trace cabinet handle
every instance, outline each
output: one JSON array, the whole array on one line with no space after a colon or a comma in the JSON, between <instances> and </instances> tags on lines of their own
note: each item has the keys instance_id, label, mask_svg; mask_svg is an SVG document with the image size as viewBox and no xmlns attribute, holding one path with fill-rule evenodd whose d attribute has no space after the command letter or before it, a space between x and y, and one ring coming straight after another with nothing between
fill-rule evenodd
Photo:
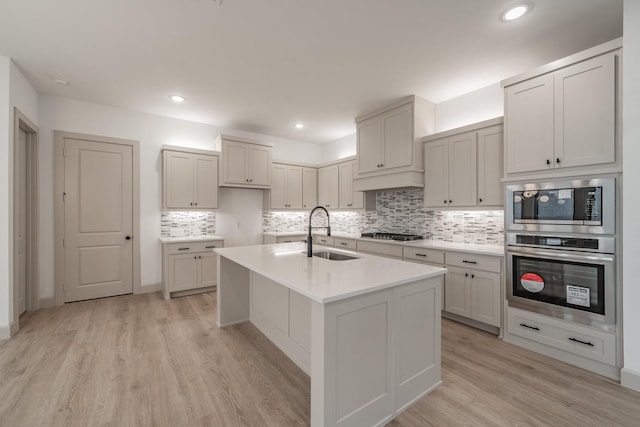
<instances>
[{"instance_id":1,"label":"cabinet handle","mask_svg":"<svg viewBox=\"0 0 640 427\"><path fill-rule=\"evenodd\" d=\"M570 337L571 338L567 338L571 341L585 345L592 347L594 347L594 344L590 342L586 341L582 341L582 340L576 338Z\"/></svg>"},{"instance_id":2,"label":"cabinet handle","mask_svg":"<svg viewBox=\"0 0 640 427\"><path fill-rule=\"evenodd\" d=\"M347 243L345 242L340 242L340 245L347 246Z\"/></svg>"},{"instance_id":3,"label":"cabinet handle","mask_svg":"<svg viewBox=\"0 0 640 427\"><path fill-rule=\"evenodd\" d=\"M201 259L202 257L203 256L198 256L198 259Z\"/></svg>"},{"instance_id":4,"label":"cabinet handle","mask_svg":"<svg viewBox=\"0 0 640 427\"><path fill-rule=\"evenodd\" d=\"M218 247L215 245L211 245L209 246L205 246L206 249L210 249Z\"/></svg>"},{"instance_id":5,"label":"cabinet handle","mask_svg":"<svg viewBox=\"0 0 640 427\"><path fill-rule=\"evenodd\" d=\"M468 277L470 275L467 273L465 273L465 277Z\"/></svg>"},{"instance_id":6,"label":"cabinet handle","mask_svg":"<svg viewBox=\"0 0 640 427\"><path fill-rule=\"evenodd\" d=\"M197 259L197 256L194 256L194 259Z\"/></svg>"},{"instance_id":7,"label":"cabinet handle","mask_svg":"<svg viewBox=\"0 0 640 427\"><path fill-rule=\"evenodd\" d=\"M417 253L414 255L422 257L427 257L427 255L425 254Z\"/></svg>"},{"instance_id":8,"label":"cabinet handle","mask_svg":"<svg viewBox=\"0 0 640 427\"><path fill-rule=\"evenodd\" d=\"M483 200L482 198L479 198L479 201L480 203L484 201Z\"/></svg>"},{"instance_id":9,"label":"cabinet handle","mask_svg":"<svg viewBox=\"0 0 640 427\"><path fill-rule=\"evenodd\" d=\"M180 251L190 250L190 247L182 247L177 249Z\"/></svg>"},{"instance_id":10,"label":"cabinet handle","mask_svg":"<svg viewBox=\"0 0 640 427\"><path fill-rule=\"evenodd\" d=\"M520 323L520 326L533 330L539 331L541 330L537 327L528 325L524 323Z\"/></svg>"},{"instance_id":11,"label":"cabinet handle","mask_svg":"<svg viewBox=\"0 0 640 427\"><path fill-rule=\"evenodd\" d=\"M125 236L125 240L131 240L131 236L130 235L126 235L128 236Z\"/></svg>"},{"instance_id":12,"label":"cabinet handle","mask_svg":"<svg viewBox=\"0 0 640 427\"><path fill-rule=\"evenodd\" d=\"M193 206L193 202L192 203L191 201L190 206Z\"/></svg>"},{"instance_id":13,"label":"cabinet handle","mask_svg":"<svg viewBox=\"0 0 640 427\"><path fill-rule=\"evenodd\" d=\"M452 202L452 200L449 200L448 203L451 204Z\"/></svg>"},{"instance_id":14,"label":"cabinet handle","mask_svg":"<svg viewBox=\"0 0 640 427\"><path fill-rule=\"evenodd\" d=\"M448 203L447 202L447 200L444 200L444 204Z\"/></svg>"},{"instance_id":15,"label":"cabinet handle","mask_svg":"<svg viewBox=\"0 0 640 427\"><path fill-rule=\"evenodd\" d=\"M560 158L556 158L556 162L558 165L561 161Z\"/></svg>"},{"instance_id":16,"label":"cabinet handle","mask_svg":"<svg viewBox=\"0 0 640 427\"><path fill-rule=\"evenodd\" d=\"M195 202L194 205L197 206L197 202Z\"/></svg>"},{"instance_id":17,"label":"cabinet handle","mask_svg":"<svg viewBox=\"0 0 640 427\"><path fill-rule=\"evenodd\" d=\"M475 276L474 274L471 274L471 275L472 280Z\"/></svg>"},{"instance_id":18,"label":"cabinet handle","mask_svg":"<svg viewBox=\"0 0 640 427\"><path fill-rule=\"evenodd\" d=\"M472 261L464 260L461 262L469 264L477 264L477 262L476 261Z\"/></svg>"},{"instance_id":19,"label":"cabinet handle","mask_svg":"<svg viewBox=\"0 0 640 427\"><path fill-rule=\"evenodd\" d=\"M551 163L549 159L547 159L546 162L547 165L550 165Z\"/></svg>"},{"instance_id":20,"label":"cabinet handle","mask_svg":"<svg viewBox=\"0 0 640 427\"><path fill-rule=\"evenodd\" d=\"M381 164L380 167L384 167L384 164Z\"/></svg>"}]
</instances>

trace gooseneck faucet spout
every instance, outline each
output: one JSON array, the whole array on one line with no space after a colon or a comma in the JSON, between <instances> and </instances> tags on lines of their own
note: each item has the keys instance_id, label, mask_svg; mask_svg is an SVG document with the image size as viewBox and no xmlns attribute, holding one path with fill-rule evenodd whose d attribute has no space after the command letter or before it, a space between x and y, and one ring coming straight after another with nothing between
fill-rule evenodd
<instances>
[{"instance_id":1,"label":"gooseneck faucet spout","mask_svg":"<svg viewBox=\"0 0 640 427\"><path fill-rule=\"evenodd\" d=\"M327 228L327 236L331 236L330 222L330 218L329 213L325 207L321 206L317 206L311 210L309 217L308 233L307 240L307 257L312 257L313 253L312 244L312 228ZM325 211L327 218L327 227L312 227L311 223L312 217L314 213L317 209L321 209Z\"/></svg>"}]
</instances>

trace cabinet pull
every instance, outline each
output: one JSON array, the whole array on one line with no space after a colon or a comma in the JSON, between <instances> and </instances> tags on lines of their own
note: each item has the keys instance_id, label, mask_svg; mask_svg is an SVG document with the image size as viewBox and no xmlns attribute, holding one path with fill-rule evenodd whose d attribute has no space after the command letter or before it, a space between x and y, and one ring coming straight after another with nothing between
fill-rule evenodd
<instances>
[{"instance_id":1,"label":"cabinet pull","mask_svg":"<svg viewBox=\"0 0 640 427\"><path fill-rule=\"evenodd\" d=\"M474 274L471 274L471 275L472 280L475 276Z\"/></svg>"},{"instance_id":2,"label":"cabinet pull","mask_svg":"<svg viewBox=\"0 0 640 427\"><path fill-rule=\"evenodd\" d=\"M576 338L570 337L571 338L567 338L571 341L585 345L592 347L594 347L594 344L590 342L586 341L582 341L582 340Z\"/></svg>"},{"instance_id":3,"label":"cabinet pull","mask_svg":"<svg viewBox=\"0 0 640 427\"><path fill-rule=\"evenodd\" d=\"M198 256L198 259L201 259L202 257L203 256Z\"/></svg>"},{"instance_id":4,"label":"cabinet pull","mask_svg":"<svg viewBox=\"0 0 640 427\"><path fill-rule=\"evenodd\" d=\"M428 257L427 256L426 254L416 253L414 254L417 256L424 257Z\"/></svg>"},{"instance_id":5,"label":"cabinet pull","mask_svg":"<svg viewBox=\"0 0 640 427\"><path fill-rule=\"evenodd\" d=\"M197 256L194 256L194 259L197 259Z\"/></svg>"},{"instance_id":6,"label":"cabinet pull","mask_svg":"<svg viewBox=\"0 0 640 427\"><path fill-rule=\"evenodd\" d=\"M180 251L189 250L190 250L190 247L182 247L177 249Z\"/></svg>"},{"instance_id":7,"label":"cabinet pull","mask_svg":"<svg viewBox=\"0 0 640 427\"><path fill-rule=\"evenodd\" d=\"M467 273L465 273L465 277L468 277L470 275Z\"/></svg>"},{"instance_id":8,"label":"cabinet pull","mask_svg":"<svg viewBox=\"0 0 640 427\"><path fill-rule=\"evenodd\" d=\"M340 242L340 245L347 246L347 243L345 242Z\"/></svg>"},{"instance_id":9,"label":"cabinet pull","mask_svg":"<svg viewBox=\"0 0 640 427\"><path fill-rule=\"evenodd\" d=\"M556 162L558 165L561 161L560 158L556 158Z\"/></svg>"},{"instance_id":10,"label":"cabinet pull","mask_svg":"<svg viewBox=\"0 0 640 427\"><path fill-rule=\"evenodd\" d=\"M480 203L484 201L483 200L482 198L479 198L479 201Z\"/></svg>"},{"instance_id":11,"label":"cabinet pull","mask_svg":"<svg viewBox=\"0 0 640 427\"><path fill-rule=\"evenodd\" d=\"M548 158L546 161L547 166L548 165L552 164L551 163L551 162Z\"/></svg>"},{"instance_id":12,"label":"cabinet pull","mask_svg":"<svg viewBox=\"0 0 640 427\"><path fill-rule=\"evenodd\" d=\"M477 264L477 262L475 261L462 260L463 263L472 264Z\"/></svg>"},{"instance_id":13,"label":"cabinet pull","mask_svg":"<svg viewBox=\"0 0 640 427\"><path fill-rule=\"evenodd\" d=\"M211 245L209 246L205 246L206 249L210 249L218 247L215 245Z\"/></svg>"},{"instance_id":14,"label":"cabinet pull","mask_svg":"<svg viewBox=\"0 0 640 427\"><path fill-rule=\"evenodd\" d=\"M449 200L448 203L451 204L452 202L452 200Z\"/></svg>"},{"instance_id":15,"label":"cabinet pull","mask_svg":"<svg viewBox=\"0 0 640 427\"><path fill-rule=\"evenodd\" d=\"M195 202L194 205L197 206L197 202Z\"/></svg>"},{"instance_id":16,"label":"cabinet pull","mask_svg":"<svg viewBox=\"0 0 640 427\"><path fill-rule=\"evenodd\" d=\"M527 328L533 330L540 331L540 328L533 326L528 325L524 323L520 323L519 325L525 328Z\"/></svg>"},{"instance_id":17,"label":"cabinet pull","mask_svg":"<svg viewBox=\"0 0 640 427\"><path fill-rule=\"evenodd\" d=\"M191 201L190 206L193 206L193 202L192 203Z\"/></svg>"},{"instance_id":18,"label":"cabinet pull","mask_svg":"<svg viewBox=\"0 0 640 427\"><path fill-rule=\"evenodd\" d=\"M444 200L445 205L447 202L447 200Z\"/></svg>"}]
</instances>

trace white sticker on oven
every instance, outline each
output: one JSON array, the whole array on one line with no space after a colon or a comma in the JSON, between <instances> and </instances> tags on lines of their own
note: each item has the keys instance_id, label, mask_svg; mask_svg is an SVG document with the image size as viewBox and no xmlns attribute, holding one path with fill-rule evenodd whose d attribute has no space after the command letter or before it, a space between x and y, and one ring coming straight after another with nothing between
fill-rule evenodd
<instances>
[{"instance_id":1,"label":"white sticker on oven","mask_svg":"<svg viewBox=\"0 0 640 427\"><path fill-rule=\"evenodd\" d=\"M590 307L590 289L588 288L571 285L566 285L566 299L568 304L576 305L586 307Z\"/></svg>"}]
</instances>

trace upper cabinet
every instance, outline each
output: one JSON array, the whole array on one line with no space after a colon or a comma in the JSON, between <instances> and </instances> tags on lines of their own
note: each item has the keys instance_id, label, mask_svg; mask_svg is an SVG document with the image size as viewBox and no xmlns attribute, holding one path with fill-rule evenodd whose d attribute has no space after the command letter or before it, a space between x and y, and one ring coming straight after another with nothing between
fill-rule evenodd
<instances>
[{"instance_id":1,"label":"upper cabinet","mask_svg":"<svg viewBox=\"0 0 640 427\"><path fill-rule=\"evenodd\" d=\"M339 208L339 169L337 164L318 168L318 205L322 206L328 209L335 209Z\"/></svg>"},{"instance_id":2,"label":"upper cabinet","mask_svg":"<svg viewBox=\"0 0 640 427\"><path fill-rule=\"evenodd\" d=\"M289 164L273 163L272 168L272 183L271 190L265 196L265 209L311 209L317 205L317 168Z\"/></svg>"},{"instance_id":3,"label":"upper cabinet","mask_svg":"<svg viewBox=\"0 0 640 427\"><path fill-rule=\"evenodd\" d=\"M581 173L616 172L620 170L620 144L616 137L618 125L618 66L621 44L620 40L615 40L545 66L536 71L504 81L505 95L505 133L506 153L505 158L506 176L517 180L525 175L536 176L543 172L545 177L574 175Z\"/></svg>"},{"instance_id":4,"label":"upper cabinet","mask_svg":"<svg viewBox=\"0 0 640 427\"><path fill-rule=\"evenodd\" d=\"M269 188L271 185L272 161L272 149L271 145L250 141L224 135L221 135L222 157L222 168L220 186L252 188Z\"/></svg>"},{"instance_id":5,"label":"upper cabinet","mask_svg":"<svg viewBox=\"0 0 640 427\"><path fill-rule=\"evenodd\" d=\"M422 148L419 138L434 132L434 105L418 97L412 96L397 103L367 115L356 118L357 130L357 151L358 161L357 165L358 173L354 182L354 189L360 191L374 190L399 187L422 187L423 162L422 157Z\"/></svg>"},{"instance_id":6,"label":"upper cabinet","mask_svg":"<svg viewBox=\"0 0 640 427\"><path fill-rule=\"evenodd\" d=\"M364 194L353 190L353 181L357 165L355 160L338 164L339 172L339 209L364 209Z\"/></svg>"},{"instance_id":7,"label":"upper cabinet","mask_svg":"<svg viewBox=\"0 0 640 427\"><path fill-rule=\"evenodd\" d=\"M503 207L502 163L503 157L503 142L502 117L429 136L424 139L424 163L425 167L424 184L424 202L426 207Z\"/></svg>"},{"instance_id":8,"label":"upper cabinet","mask_svg":"<svg viewBox=\"0 0 640 427\"><path fill-rule=\"evenodd\" d=\"M218 165L219 153L214 151L191 149L173 146L163 146L163 209L167 210L180 209L208 210L218 208Z\"/></svg>"}]
</instances>

